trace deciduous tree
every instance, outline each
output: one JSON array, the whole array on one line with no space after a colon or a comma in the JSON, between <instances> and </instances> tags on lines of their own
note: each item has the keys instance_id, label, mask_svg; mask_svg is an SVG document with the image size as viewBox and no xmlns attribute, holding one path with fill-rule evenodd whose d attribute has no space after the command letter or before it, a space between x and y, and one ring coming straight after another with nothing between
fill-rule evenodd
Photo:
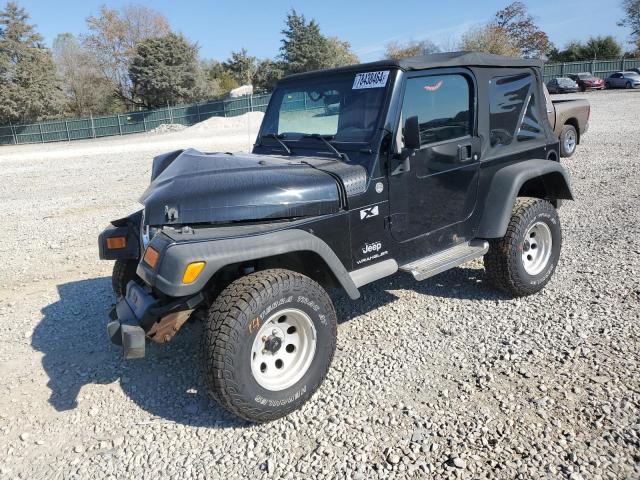
<instances>
[{"instance_id":1,"label":"deciduous tree","mask_svg":"<svg viewBox=\"0 0 640 480\"><path fill-rule=\"evenodd\" d=\"M115 99L110 84L102 75L95 59L80 43L76 37L70 33L64 33L58 35L54 40L52 49L54 58L67 100L66 112L78 116L86 116L113 112L118 106L113 104Z\"/></svg>"},{"instance_id":2,"label":"deciduous tree","mask_svg":"<svg viewBox=\"0 0 640 480\"><path fill-rule=\"evenodd\" d=\"M396 42L391 42L387 44L385 51L385 58L394 59L400 59L420 55L425 55L439 52L440 48L435 44L429 40L423 40L419 41L410 41L403 44Z\"/></svg>"},{"instance_id":3,"label":"deciduous tree","mask_svg":"<svg viewBox=\"0 0 640 480\"><path fill-rule=\"evenodd\" d=\"M169 22L163 15L147 7L130 5L120 11L103 6L98 15L89 17L86 22L90 33L83 37L83 42L95 58L104 77L111 83L115 95L124 103L127 108L132 108L135 104L134 93L129 75L129 69L132 59L136 53L136 46L143 40L166 36L170 31Z\"/></svg>"},{"instance_id":4,"label":"deciduous tree","mask_svg":"<svg viewBox=\"0 0 640 480\"><path fill-rule=\"evenodd\" d=\"M491 25L498 27L504 31L510 39L511 43L519 49L520 56L531 58L545 58L553 46L549 39L547 34L538 27L533 16L529 14L526 5L520 1L515 1L496 13Z\"/></svg>"},{"instance_id":5,"label":"deciduous tree","mask_svg":"<svg viewBox=\"0 0 640 480\"><path fill-rule=\"evenodd\" d=\"M508 56L520 56L521 51L503 28L493 25L486 25L473 28L463 35L460 46L461 50L482 52Z\"/></svg>"},{"instance_id":6,"label":"deciduous tree","mask_svg":"<svg viewBox=\"0 0 640 480\"><path fill-rule=\"evenodd\" d=\"M622 46L611 36L589 37L586 43L575 41L568 43L563 50L559 50L555 49L550 52L549 60L553 62L571 62L588 60L609 59L616 59L622 57Z\"/></svg>"},{"instance_id":7,"label":"deciduous tree","mask_svg":"<svg viewBox=\"0 0 640 480\"><path fill-rule=\"evenodd\" d=\"M625 17L619 22L619 26L624 26L630 28L633 42L636 48L636 53L640 55L640 0L622 0L622 7L625 13Z\"/></svg>"}]
</instances>

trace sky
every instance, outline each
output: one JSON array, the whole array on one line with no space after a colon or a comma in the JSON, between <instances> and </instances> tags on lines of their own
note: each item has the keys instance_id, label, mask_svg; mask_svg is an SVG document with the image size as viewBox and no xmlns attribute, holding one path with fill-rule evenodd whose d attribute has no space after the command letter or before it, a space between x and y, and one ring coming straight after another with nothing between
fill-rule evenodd
<instances>
[{"instance_id":1,"label":"sky","mask_svg":"<svg viewBox=\"0 0 640 480\"><path fill-rule=\"evenodd\" d=\"M387 42L429 39L445 50L452 50L461 34L471 27L488 21L495 12L508 4L511 0L414 0L351 2L347 0L293 1L268 0L240 2L205 0L17 0L28 12L49 47L58 33L69 32L78 35L86 32L86 17L98 12L101 5L117 8L133 3L145 5L159 11L167 17L174 29L199 44L201 57L222 60L227 59L231 51L245 47L251 55L261 58L272 58L278 54L284 19L288 10L293 7L308 18L316 18L324 34L338 37L351 43L352 48L363 62L381 59ZM619 0L524 0L530 12L555 44L561 47L571 40L583 40L592 35L612 35L628 49L629 30L615 25L623 16ZM3 8L7 1L0 0L0 4Z\"/></svg>"}]
</instances>

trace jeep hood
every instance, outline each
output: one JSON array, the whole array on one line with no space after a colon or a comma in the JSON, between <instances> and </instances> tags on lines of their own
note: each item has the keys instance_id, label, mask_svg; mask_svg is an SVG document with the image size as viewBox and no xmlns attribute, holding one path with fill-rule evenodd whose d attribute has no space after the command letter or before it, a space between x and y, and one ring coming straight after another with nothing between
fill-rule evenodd
<instances>
[{"instance_id":1,"label":"jeep hood","mask_svg":"<svg viewBox=\"0 0 640 480\"><path fill-rule=\"evenodd\" d=\"M351 192L356 182L356 190L364 191L366 184L366 172L363 167L325 159L302 157L285 157L268 155L216 153L204 153L191 149L158 156L154 159L151 183L140 199L145 211L145 225L159 225L253 221L323 215L337 212L342 207L345 185L341 178L345 178Z\"/></svg>"}]
</instances>

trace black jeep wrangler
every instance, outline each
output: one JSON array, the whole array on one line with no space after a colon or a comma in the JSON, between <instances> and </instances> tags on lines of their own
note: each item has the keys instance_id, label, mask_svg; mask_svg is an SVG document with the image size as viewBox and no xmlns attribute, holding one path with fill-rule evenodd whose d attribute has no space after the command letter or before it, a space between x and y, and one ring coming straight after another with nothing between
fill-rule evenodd
<instances>
[{"instance_id":1,"label":"black jeep wrangler","mask_svg":"<svg viewBox=\"0 0 640 480\"><path fill-rule=\"evenodd\" d=\"M140 200L145 209L112 223L99 237L101 259L116 260L112 284L118 300L107 328L112 342L123 346L125 358L144 357L146 339L167 343L191 315L204 318L202 353L207 387L227 410L252 422L278 419L303 405L319 387L329 368L336 344L336 313L326 289L340 287L354 300L359 297L359 287L404 270L420 281L483 255L487 281L515 297L537 293L548 282L559 260L562 238L557 208L562 199L573 199L566 170L559 164L559 143L547 119L540 61L459 52L364 64L289 76L280 81L272 96L252 154L204 153L192 149L164 154L154 158L150 185Z\"/></svg>"}]
</instances>

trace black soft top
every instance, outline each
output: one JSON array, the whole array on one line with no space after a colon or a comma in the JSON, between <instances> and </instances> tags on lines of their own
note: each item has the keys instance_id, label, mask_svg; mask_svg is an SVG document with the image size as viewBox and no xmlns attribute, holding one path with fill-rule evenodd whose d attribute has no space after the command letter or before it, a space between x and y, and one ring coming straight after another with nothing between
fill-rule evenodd
<instances>
[{"instance_id":1,"label":"black soft top","mask_svg":"<svg viewBox=\"0 0 640 480\"><path fill-rule=\"evenodd\" d=\"M460 51L440 53L418 56L397 60L384 60L335 68L326 70L321 70L289 75L282 80L286 81L302 79L315 76L321 73L324 76L333 74L394 69L400 69L405 71L420 70L441 67L458 67L462 66L489 67L542 68L543 64L541 60L511 57L477 52Z\"/></svg>"}]
</instances>

